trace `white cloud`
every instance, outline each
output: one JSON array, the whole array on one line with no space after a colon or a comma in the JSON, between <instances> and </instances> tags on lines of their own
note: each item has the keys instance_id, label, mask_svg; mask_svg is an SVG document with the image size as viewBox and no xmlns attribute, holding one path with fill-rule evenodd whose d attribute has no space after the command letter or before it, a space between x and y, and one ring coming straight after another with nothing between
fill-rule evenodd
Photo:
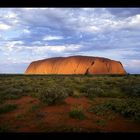
<instances>
[{"instance_id":1,"label":"white cloud","mask_svg":"<svg viewBox=\"0 0 140 140\"><path fill-rule=\"evenodd\" d=\"M41 45L41 41L35 41L31 43L34 45Z\"/></svg>"},{"instance_id":2,"label":"white cloud","mask_svg":"<svg viewBox=\"0 0 140 140\"><path fill-rule=\"evenodd\" d=\"M51 36L49 35L48 37L48 35L44 37L43 40L49 40L47 41L52 40L59 40L64 38L61 36Z\"/></svg>"},{"instance_id":3,"label":"white cloud","mask_svg":"<svg viewBox=\"0 0 140 140\"><path fill-rule=\"evenodd\" d=\"M23 10L35 10L37 8L23 8Z\"/></svg>"},{"instance_id":4,"label":"white cloud","mask_svg":"<svg viewBox=\"0 0 140 140\"><path fill-rule=\"evenodd\" d=\"M139 59L140 33L140 14L137 13L132 15L126 16L116 16L108 11L108 9L104 8L40 8L6 8L8 9L0 8L0 50L3 54L0 56L3 60L8 56L16 58L8 61L18 62L17 61L22 62L22 58L26 57L24 61L28 60L31 57L32 60L46 58L49 56L76 54L83 53L81 54L92 55L105 56L113 59L120 60L128 62L128 66L126 62L124 65L133 68L140 63L136 60L132 60L132 65L134 66L130 66L129 60L134 59L127 55L136 55ZM15 40L20 40L18 41L7 41L10 40ZM127 15L127 13L124 14Z\"/></svg>"},{"instance_id":5,"label":"white cloud","mask_svg":"<svg viewBox=\"0 0 140 140\"><path fill-rule=\"evenodd\" d=\"M8 25L3 23L0 23L0 30L7 30L11 28L12 27Z\"/></svg>"},{"instance_id":6,"label":"white cloud","mask_svg":"<svg viewBox=\"0 0 140 140\"><path fill-rule=\"evenodd\" d=\"M50 46L48 45L40 47L33 47L34 49L32 51L37 54L43 53L41 54L43 54L47 52L48 53L52 53L50 52L57 53L61 53L59 52L63 53L61 52L73 51L77 50L82 46L80 45L72 45L74 44L67 45L67 43L64 47L64 45L56 45Z\"/></svg>"},{"instance_id":7,"label":"white cloud","mask_svg":"<svg viewBox=\"0 0 140 140\"><path fill-rule=\"evenodd\" d=\"M82 30L80 27L80 30L91 33L93 33L101 31L101 29L96 26L92 25L93 26L88 26L84 28L82 26Z\"/></svg>"},{"instance_id":8,"label":"white cloud","mask_svg":"<svg viewBox=\"0 0 140 140\"><path fill-rule=\"evenodd\" d=\"M21 50L21 46L23 43L23 41L8 41L2 49L4 51L10 52L19 50L20 48Z\"/></svg>"},{"instance_id":9,"label":"white cloud","mask_svg":"<svg viewBox=\"0 0 140 140\"><path fill-rule=\"evenodd\" d=\"M12 18L16 18L17 16L17 14L13 12L9 12L3 17L11 19Z\"/></svg>"},{"instance_id":10,"label":"white cloud","mask_svg":"<svg viewBox=\"0 0 140 140\"><path fill-rule=\"evenodd\" d=\"M132 27L130 26L135 27L140 27L140 14L133 16L128 18L129 22L128 21L128 26Z\"/></svg>"},{"instance_id":11,"label":"white cloud","mask_svg":"<svg viewBox=\"0 0 140 140\"><path fill-rule=\"evenodd\" d=\"M29 34L30 34L30 30L26 29L23 29L23 32Z\"/></svg>"},{"instance_id":12,"label":"white cloud","mask_svg":"<svg viewBox=\"0 0 140 140\"><path fill-rule=\"evenodd\" d=\"M47 48L46 46L47 50L58 52L64 52L62 51L66 50L66 46L47 46Z\"/></svg>"},{"instance_id":13,"label":"white cloud","mask_svg":"<svg viewBox=\"0 0 140 140\"><path fill-rule=\"evenodd\" d=\"M12 9L7 9L9 8L5 9L1 9L0 13L0 17L1 21L5 21L5 23L7 23L11 26L13 26L17 24L19 22L20 18L19 19L18 15L14 10L14 8L12 12Z\"/></svg>"},{"instance_id":14,"label":"white cloud","mask_svg":"<svg viewBox=\"0 0 140 140\"><path fill-rule=\"evenodd\" d=\"M42 44L41 43L40 41L36 41L32 43L34 45L32 46L25 46L23 41L9 41L5 43L4 47L1 47L1 49L5 55L7 55L11 52L27 52L31 51L33 54L37 54L39 55L49 53L63 53L71 51L76 51L82 47L82 45L74 44L57 45L51 45L45 44L41 46L37 46Z\"/></svg>"}]
</instances>

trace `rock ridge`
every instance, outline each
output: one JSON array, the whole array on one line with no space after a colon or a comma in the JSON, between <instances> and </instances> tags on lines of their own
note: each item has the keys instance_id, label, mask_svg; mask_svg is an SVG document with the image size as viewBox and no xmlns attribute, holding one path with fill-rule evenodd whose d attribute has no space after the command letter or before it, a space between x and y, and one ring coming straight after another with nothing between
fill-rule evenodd
<instances>
[{"instance_id":1,"label":"rock ridge","mask_svg":"<svg viewBox=\"0 0 140 140\"><path fill-rule=\"evenodd\" d=\"M121 62L119 61L112 60L107 58L99 57L88 56L84 56L76 55L78 56L60 57L56 57L40 60L31 62L27 69L26 68L25 74L126 74L126 72Z\"/></svg>"}]
</instances>

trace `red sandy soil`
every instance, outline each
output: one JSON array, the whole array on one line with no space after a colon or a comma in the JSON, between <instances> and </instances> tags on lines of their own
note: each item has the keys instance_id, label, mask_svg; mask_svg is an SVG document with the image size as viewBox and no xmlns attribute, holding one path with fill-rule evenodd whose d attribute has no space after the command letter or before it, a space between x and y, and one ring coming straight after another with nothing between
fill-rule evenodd
<instances>
[{"instance_id":1,"label":"red sandy soil","mask_svg":"<svg viewBox=\"0 0 140 140\"><path fill-rule=\"evenodd\" d=\"M115 118L111 119L107 119L108 116L98 116L95 114L88 111L89 107L93 104L101 103L101 102L107 100L104 98L96 98L95 100L91 101L85 97L76 98L72 97L65 98L65 102L50 106L42 104L38 99L27 96L22 97L22 98L14 100L10 100L5 103L16 104L17 104L18 108L10 112L6 113L0 115L0 126L5 125L9 126L9 130L11 130L14 132L140 132L140 124L133 121L127 119L118 114L115 113ZM83 120L79 120L71 118L70 119L69 113L71 109L74 105L77 105L82 106L83 110L84 115L85 114L86 118ZM31 109L34 105L39 106L34 109ZM98 123L99 121L104 122L102 123Z\"/></svg>"}]
</instances>

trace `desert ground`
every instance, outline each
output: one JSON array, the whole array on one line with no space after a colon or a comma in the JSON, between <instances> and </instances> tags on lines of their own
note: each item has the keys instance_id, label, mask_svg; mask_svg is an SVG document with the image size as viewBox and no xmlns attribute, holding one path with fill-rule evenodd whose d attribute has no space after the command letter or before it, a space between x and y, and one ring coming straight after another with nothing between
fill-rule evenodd
<instances>
[{"instance_id":1,"label":"desert ground","mask_svg":"<svg viewBox=\"0 0 140 140\"><path fill-rule=\"evenodd\" d=\"M66 132L132 132L140 132L140 75L23 75L11 75L1 74L0 77L0 132Z\"/></svg>"}]
</instances>

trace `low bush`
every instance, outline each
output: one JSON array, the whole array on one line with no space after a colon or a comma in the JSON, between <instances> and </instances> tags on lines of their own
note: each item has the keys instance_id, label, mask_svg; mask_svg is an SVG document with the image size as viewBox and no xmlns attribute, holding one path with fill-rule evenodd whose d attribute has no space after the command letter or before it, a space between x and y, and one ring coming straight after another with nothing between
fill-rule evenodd
<instances>
[{"instance_id":1,"label":"low bush","mask_svg":"<svg viewBox=\"0 0 140 140\"><path fill-rule=\"evenodd\" d=\"M73 97L77 97L77 98L81 97L82 94L78 91L76 90L74 90L72 95Z\"/></svg>"},{"instance_id":2,"label":"low bush","mask_svg":"<svg viewBox=\"0 0 140 140\"><path fill-rule=\"evenodd\" d=\"M64 89L66 93L70 96L74 95L73 94L73 89L69 88L66 88Z\"/></svg>"},{"instance_id":3,"label":"low bush","mask_svg":"<svg viewBox=\"0 0 140 140\"><path fill-rule=\"evenodd\" d=\"M75 119L82 120L86 118L83 112L83 110L81 106L76 106L74 107L73 107L69 113L69 115L70 117Z\"/></svg>"},{"instance_id":4,"label":"low bush","mask_svg":"<svg viewBox=\"0 0 140 140\"><path fill-rule=\"evenodd\" d=\"M124 99L122 100L115 100L111 102L111 104L112 110L113 110L122 114L123 116L134 119L135 120L140 121L140 100L138 99Z\"/></svg>"},{"instance_id":5,"label":"low bush","mask_svg":"<svg viewBox=\"0 0 140 140\"><path fill-rule=\"evenodd\" d=\"M8 123L7 122L4 124L0 124L0 133L6 133L9 132L7 133L11 132L9 133L13 132L10 127Z\"/></svg>"},{"instance_id":6,"label":"low bush","mask_svg":"<svg viewBox=\"0 0 140 140\"><path fill-rule=\"evenodd\" d=\"M125 97L125 93L124 95L120 90L116 88L117 89L114 88L112 89L104 91L102 94L99 94L99 97L103 97L116 98L121 98Z\"/></svg>"},{"instance_id":7,"label":"low bush","mask_svg":"<svg viewBox=\"0 0 140 140\"><path fill-rule=\"evenodd\" d=\"M89 112L92 112L98 115L107 115L110 109L111 109L109 105L106 103L102 103L104 104L100 104L93 107L90 107Z\"/></svg>"},{"instance_id":8,"label":"low bush","mask_svg":"<svg viewBox=\"0 0 140 140\"><path fill-rule=\"evenodd\" d=\"M110 110L117 112L121 114L125 117L131 118L131 119L135 120L140 121L140 99L116 99L109 101L98 105L94 107L91 107L89 111L92 112L96 113L98 115L103 115L105 114Z\"/></svg>"},{"instance_id":9,"label":"low bush","mask_svg":"<svg viewBox=\"0 0 140 140\"><path fill-rule=\"evenodd\" d=\"M47 105L55 104L55 103L64 99L68 96L68 94L65 89L64 90L61 86L61 88L55 87L49 87L51 88L42 89L40 94L38 94L39 99L45 103L49 104Z\"/></svg>"},{"instance_id":10,"label":"low bush","mask_svg":"<svg viewBox=\"0 0 140 140\"><path fill-rule=\"evenodd\" d=\"M0 107L0 114L9 112L14 110L18 107L17 106L16 104L7 104L5 105Z\"/></svg>"},{"instance_id":11,"label":"low bush","mask_svg":"<svg viewBox=\"0 0 140 140\"><path fill-rule=\"evenodd\" d=\"M125 93L125 96L132 97L140 97L140 84L132 84L130 85L125 85L121 87L122 91Z\"/></svg>"},{"instance_id":12,"label":"low bush","mask_svg":"<svg viewBox=\"0 0 140 140\"><path fill-rule=\"evenodd\" d=\"M101 96L104 92L104 90L98 87L94 87L87 89L87 91L83 94L87 97L92 98Z\"/></svg>"}]
</instances>

